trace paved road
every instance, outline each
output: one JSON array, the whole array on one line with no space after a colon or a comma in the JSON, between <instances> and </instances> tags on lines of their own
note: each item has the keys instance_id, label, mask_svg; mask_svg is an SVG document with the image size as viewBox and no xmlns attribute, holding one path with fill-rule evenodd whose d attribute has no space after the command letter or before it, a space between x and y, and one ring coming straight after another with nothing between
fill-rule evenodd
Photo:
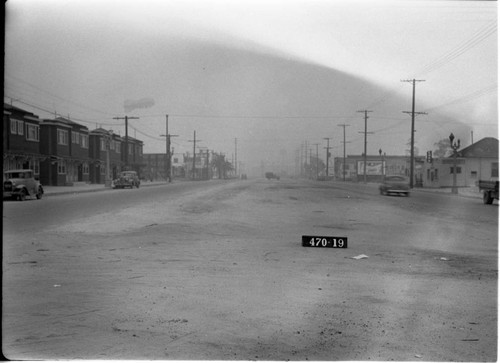
<instances>
[{"instance_id":1,"label":"paved road","mask_svg":"<svg viewBox=\"0 0 500 363\"><path fill-rule=\"evenodd\" d=\"M197 182L53 197L21 203L4 201L4 352L15 359L128 359L363 360L496 361L498 222L498 206L484 206L481 200L416 192L409 198L379 196L376 186L321 183L283 179L279 181L258 180ZM348 236L348 249L302 248L301 235ZM352 259L364 253L367 259Z\"/></svg>"}]
</instances>

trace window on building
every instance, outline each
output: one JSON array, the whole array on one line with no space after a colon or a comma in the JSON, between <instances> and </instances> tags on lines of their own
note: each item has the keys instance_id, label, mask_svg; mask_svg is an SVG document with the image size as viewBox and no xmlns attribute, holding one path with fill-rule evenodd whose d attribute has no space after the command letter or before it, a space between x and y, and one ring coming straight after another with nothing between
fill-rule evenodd
<instances>
[{"instance_id":1,"label":"window on building","mask_svg":"<svg viewBox=\"0 0 500 363\"><path fill-rule=\"evenodd\" d=\"M115 141L115 152L117 153L121 153L121 145L119 141Z\"/></svg>"},{"instance_id":2,"label":"window on building","mask_svg":"<svg viewBox=\"0 0 500 363\"><path fill-rule=\"evenodd\" d=\"M175 160L172 162L176 163L180 163L179 162L178 158L174 158L173 160Z\"/></svg>"},{"instance_id":3,"label":"window on building","mask_svg":"<svg viewBox=\"0 0 500 363\"><path fill-rule=\"evenodd\" d=\"M57 143L60 145L68 145L68 131L58 129L57 132Z\"/></svg>"},{"instance_id":4,"label":"window on building","mask_svg":"<svg viewBox=\"0 0 500 363\"><path fill-rule=\"evenodd\" d=\"M18 119L17 124L17 134L20 135L24 135L24 121L19 121Z\"/></svg>"},{"instance_id":5,"label":"window on building","mask_svg":"<svg viewBox=\"0 0 500 363\"><path fill-rule=\"evenodd\" d=\"M431 170L429 169L427 169L427 180L431 180Z\"/></svg>"},{"instance_id":6,"label":"window on building","mask_svg":"<svg viewBox=\"0 0 500 363\"><path fill-rule=\"evenodd\" d=\"M80 144L82 148L84 148L88 149L88 144L89 146L88 139L88 135L80 134Z\"/></svg>"},{"instance_id":7,"label":"window on building","mask_svg":"<svg viewBox=\"0 0 500 363\"><path fill-rule=\"evenodd\" d=\"M15 120L11 119L11 124L10 122L11 130L11 134L17 134L17 120Z\"/></svg>"},{"instance_id":8,"label":"window on building","mask_svg":"<svg viewBox=\"0 0 500 363\"><path fill-rule=\"evenodd\" d=\"M83 163L82 166L82 170L83 174L89 174L89 167L88 163Z\"/></svg>"},{"instance_id":9,"label":"window on building","mask_svg":"<svg viewBox=\"0 0 500 363\"><path fill-rule=\"evenodd\" d=\"M132 144L128 144L128 147L129 155L133 155L133 146Z\"/></svg>"},{"instance_id":10,"label":"window on building","mask_svg":"<svg viewBox=\"0 0 500 363\"><path fill-rule=\"evenodd\" d=\"M39 169L40 171L39 164L39 160L37 159L33 159L29 161L29 165L28 168L34 171L34 175L39 175Z\"/></svg>"},{"instance_id":11,"label":"window on building","mask_svg":"<svg viewBox=\"0 0 500 363\"><path fill-rule=\"evenodd\" d=\"M104 138L102 136L100 139L100 145L101 151L106 151L106 143Z\"/></svg>"},{"instance_id":12,"label":"window on building","mask_svg":"<svg viewBox=\"0 0 500 363\"><path fill-rule=\"evenodd\" d=\"M461 167L457 166L456 169L456 174L461 174ZM450 167L450 174L453 174L454 167L452 167L454 166Z\"/></svg>"},{"instance_id":13,"label":"window on building","mask_svg":"<svg viewBox=\"0 0 500 363\"><path fill-rule=\"evenodd\" d=\"M498 164L500 163L496 162L493 162L491 166L491 177L498 177L499 173L497 172L499 171L498 168Z\"/></svg>"},{"instance_id":14,"label":"window on building","mask_svg":"<svg viewBox=\"0 0 500 363\"><path fill-rule=\"evenodd\" d=\"M105 165L100 165L100 174L104 175L106 174L106 170Z\"/></svg>"},{"instance_id":15,"label":"window on building","mask_svg":"<svg viewBox=\"0 0 500 363\"><path fill-rule=\"evenodd\" d=\"M30 141L34 141L38 142L39 140L39 127L40 126L27 123L26 125L27 127L26 139Z\"/></svg>"},{"instance_id":16,"label":"window on building","mask_svg":"<svg viewBox=\"0 0 500 363\"><path fill-rule=\"evenodd\" d=\"M11 119L11 134L24 135L24 121L13 119Z\"/></svg>"},{"instance_id":17,"label":"window on building","mask_svg":"<svg viewBox=\"0 0 500 363\"><path fill-rule=\"evenodd\" d=\"M72 131L71 133L72 141L73 144L79 144L80 142L79 143L80 139L79 141L80 137L79 139L79 133L77 132Z\"/></svg>"},{"instance_id":18,"label":"window on building","mask_svg":"<svg viewBox=\"0 0 500 363\"><path fill-rule=\"evenodd\" d=\"M471 178L475 178L473 179L477 178L477 171L471 171Z\"/></svg>"},{"instance_id":19,"label":"window on building","mask_svg":"<svg viewBox=\"0 0 500 363\"><path fill-rule=\"evenodd\" d=\"M58 164L58 174L66 174L66 161L59 161Z\"/></svg>"},{"instance_id":20,"label":"window on building","mask_svg":"<svg viewBox=\"0 0 500 363\"><path fill-rule=\"evenodd\" d=\"M438 178L438 169L435 169L434 172L434 178L437 182Z\"/></svg>"}]
</instances>

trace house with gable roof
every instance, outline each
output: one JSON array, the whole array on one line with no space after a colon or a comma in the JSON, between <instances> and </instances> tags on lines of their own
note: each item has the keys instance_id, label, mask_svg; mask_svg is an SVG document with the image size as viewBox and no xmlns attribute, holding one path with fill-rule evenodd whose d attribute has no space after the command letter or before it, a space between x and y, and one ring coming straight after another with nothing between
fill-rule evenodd
<instances>
[{"instance_id":1,"label":"house with gable roof","mask_svg":"<svg viewBox=\"0 0 500 363\"><path fill-rule=\"evenodd\" d=\"M457 187L466 187L475 186L479 180L498 180L499 140L492 137L486 137L462 149L457 151L456 165ZM455 157L452 155L445 158L435 159L430 162L426 161L424 166L423 187L449 187L453 186L453 176L455 161Z\"/></svg>"}]
</instances>

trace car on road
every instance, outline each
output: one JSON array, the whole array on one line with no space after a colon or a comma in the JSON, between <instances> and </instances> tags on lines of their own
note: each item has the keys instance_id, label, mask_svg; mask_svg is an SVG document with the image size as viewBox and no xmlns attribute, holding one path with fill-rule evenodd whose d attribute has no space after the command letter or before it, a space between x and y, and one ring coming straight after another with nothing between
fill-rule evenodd
<instances>
[{"instance_id":1,"label":"car on road","mask_svg":"<svg viewBox=\"0 0 500 363\"><path fill-rule=\"evenodd\" d=\"M36 197L36 199L41 199L44 192L42 185L34 176L34 171L29 169L20 169L16 170L9 170L4 172L3 189L3 199L12 198L23 201L28 197Z\"/></svg>"},{"instance_id":2,"label":"car on road","mask_svg":"<svg viewBox=\"0 0 500 363\"><path fill-rule=\"evenodd\" d=\"M124 188L128 187L131 188L135 187L139 188L140 184L140 180L138 176L136 171L122 171L117 179L113 180L113 188Z\"/></svg>"},{"instance_id":3,"label":"car on road","mask_svg":"<svg viewBox=\"0 0 500 363\"><path fill-rule=\"evenodd\" d=\"M410 192L409 180L406 176L398 175L389 175L385 176L382 182L379 186L379 190L381 195L397 194L409 196Z\"/></svg>"},{"instance_id":4,"label":"car on road","mask_svg":"<svg viewBox=\"0 0 500 363\"><path fill-rule=\"evenodd\" d=\"M266 179L271 180L271 179L275 179L280 180L280 179L279 175L274 174L276 173L270 172L266 172L265 175Z\"/></svg>"}]
</instances>

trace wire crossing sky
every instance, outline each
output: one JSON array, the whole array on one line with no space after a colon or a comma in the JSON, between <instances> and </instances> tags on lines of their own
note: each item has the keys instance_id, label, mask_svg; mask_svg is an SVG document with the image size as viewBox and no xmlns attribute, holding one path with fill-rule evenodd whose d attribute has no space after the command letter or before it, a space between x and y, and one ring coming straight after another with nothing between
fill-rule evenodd
<instances>
[{"instance_id":1,"label":"wire crossing sky","mask_svg":"<svg viewBox=\"0 0 500 363\"><path fill-rule=\"evenodd\" d=\"M169 115L169 126L176 139L176 152L190 152L192 145L188 142L195 129L206 148L229 153L234 152L234 138L238 139L238 158L250 165L260 165L261 161L281 160L285 153L291 160L304 142L321 144L329 136L333 152L340 150L343 135L337 124L348 122L351 126L346 132L348 154L360 154L363 150L362 130L364 121L358 110L370 109L368 154L377 154L380 148L388 154L404 155L410 135L410 119L402 112L411 110L411 85L400 80L423 79L416 87L416 111L428 113L416 119L416 145L423 153L452 132L467 146L472 131L475 140L498 134L498 66L497 3L488 1L348 1L314 0L229 1L219 0L158 0L132 1L92 0L83 2L20 0L9 0L6 5L4 101L33 112L43 118L65 116L92 129L101 126L125 134L123 122L112 118L127 115L140 117L129 124L130 131L145 142L145 152L164 152L165 115ZM141 104L141 100L149 100L139 108L131 109L125 105Z\"/></svg>"}]
</instances>

